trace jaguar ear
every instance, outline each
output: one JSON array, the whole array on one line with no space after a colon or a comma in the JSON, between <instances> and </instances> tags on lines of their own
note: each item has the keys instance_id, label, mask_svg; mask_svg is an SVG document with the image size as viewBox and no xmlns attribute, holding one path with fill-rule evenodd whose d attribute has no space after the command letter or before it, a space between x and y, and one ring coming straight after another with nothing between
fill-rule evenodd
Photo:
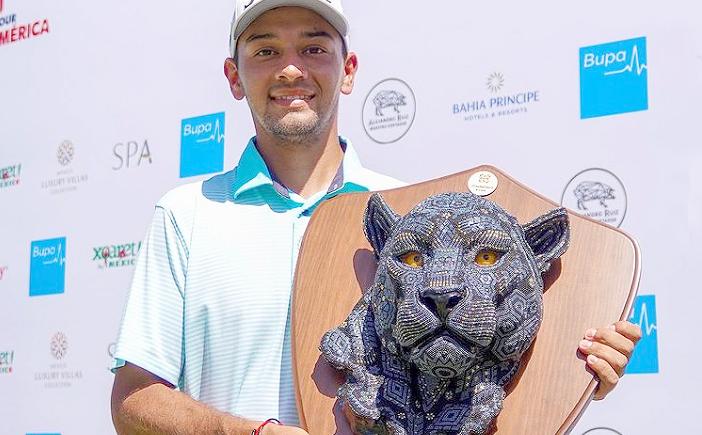
<instances>
[{"instance_id":1,"label":"jaguar ear","mask_svg":"<svg viewBox=\"0 0 702 435\"><path fill-rule=\"evenodd\" d=\"M380 194L375 193L370 196L364 217L364 232L373 249L377 260L394 225L396 224L400 217L389 207Z\"/></svg>"},{"instance_id":2,"label":"jaguar ear","mask_svg":"<svg viewBox=\"0 0 702 435\"><path fill-rule=\"evenodd\" d=\"M551 262L557 259L567 250L570 239L570 232L568 216L565 208L558 208L543 215L524 225L523 228L526 240L533 251L535 255L538 268L543 273L549 269Z\"/></svg>"}]
</instances>

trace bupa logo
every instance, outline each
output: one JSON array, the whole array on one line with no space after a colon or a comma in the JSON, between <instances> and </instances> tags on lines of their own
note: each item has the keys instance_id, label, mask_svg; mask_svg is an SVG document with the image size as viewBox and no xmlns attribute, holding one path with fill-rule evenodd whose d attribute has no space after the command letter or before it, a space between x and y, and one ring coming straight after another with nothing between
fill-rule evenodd
<instances>
[{"instance_id":1,"label":"bupa logo","mask_svg":"<svg viewBox=\"0 0 702 435\"><path fill-rule=\"evenodd\" d=\"M659 373L658 355L657 334L657 325L655 295L643 295L636 298L632 312L629 321L640 326L643 333L642 338L637 344L631 359L627 366L626 373Z\"/></svg>"},{"instance_id":2,"label":"bupa logo","mask_svg":"<svg viewBox=\"0 0 702 435\"><path fill-rule=\"evenodd\" d=\"M642 37L633 39L580 48L580 73L581 119L644 110L648 110L648 102L646 37Z\"/></svg>"},{"instance_id":3,"label":"bupa logo","mask_svg":"<svg viewBox=\"0 0 702 435\"><path fill-rule=\"evenodd\" d=\"M224 162L224 128L225 116L224 112L212 114L182 120L181 133L181 149L180 178L223 171Z\"/></svg>"},{"instance_id":4,"label":"bupa logo","mask_svg":"<svg viewBox=\"0 0 702 435\"><path fill-rule=\"evenodd\" d=\"M66 248L66 237L35 241L31 242L30 255L30 273L29 296L39 296L55 294L60 294L64 292L65 276Z\"/></svg>"}]
</instances>

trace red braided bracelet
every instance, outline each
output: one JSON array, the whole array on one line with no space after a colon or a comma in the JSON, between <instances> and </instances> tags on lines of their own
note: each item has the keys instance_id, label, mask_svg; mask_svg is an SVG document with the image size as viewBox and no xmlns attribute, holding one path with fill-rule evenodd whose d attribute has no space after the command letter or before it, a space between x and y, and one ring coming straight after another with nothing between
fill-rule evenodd
<instances>
[{"instance_id":1,"label":"red braided bracelet","mask_svg":"<svg viewBox=\"0 0 702 435\"><path fill-rule=\"evenodd\" d=\"M265 421L256 429L252 430L251 435L260 435L261 431L267 424L272 423L279 425L283 424L278 420L274 418L270 418Z\"/></svg>"}]
</instances>

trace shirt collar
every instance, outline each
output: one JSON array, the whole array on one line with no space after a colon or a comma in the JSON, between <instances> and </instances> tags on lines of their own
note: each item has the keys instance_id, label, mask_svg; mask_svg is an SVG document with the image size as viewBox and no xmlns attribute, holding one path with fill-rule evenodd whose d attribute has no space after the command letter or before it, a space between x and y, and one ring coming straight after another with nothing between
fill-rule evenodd
<instances>
[{"instance_id":1,"label":"shirt collar","mask_svg":"<svg viewBox=\"0 0 702 435\"><path fill-rule=\"evenodd\" d=\"M244 192L259 188L272 188L282 196L295 203L300 204L289 197L290 195L284 195L279 189L284 189L287 194L287 189L279 183L271 173L256 146L255 137L251 137L238 163L232 187L233 196L235 200ZM359 191L368 191L363 175L364 169L350 141L343 136L339 136L340 143L345 150L342 163L326 194L321 199L341 193Z\"/></svg>"}]
</instances>

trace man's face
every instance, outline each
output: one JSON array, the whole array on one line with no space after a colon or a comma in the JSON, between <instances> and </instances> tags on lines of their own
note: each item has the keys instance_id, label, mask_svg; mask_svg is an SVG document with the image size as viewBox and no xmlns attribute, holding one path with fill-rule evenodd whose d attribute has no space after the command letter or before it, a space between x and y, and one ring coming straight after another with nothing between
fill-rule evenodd
<instances>
[{"instance_id":1,"label":"man's face","mask_svg":"<svg viewBox=\"0 0 702 435\"><path fill-rule=\"evenodd\" d=\"M268 11L256 19L239 37L237 47L237 65L230 59L225 64L225 71L234 95L238 100L246 96L258 131L260 127L268 133L282 140L299 142L329 130L336 121L339 93L351 93L356 66L356 56L352 53L344 59L342 38L334 28L318 14L304 8L294 7L282 7Z\"/></svg>"}]
</instances>

